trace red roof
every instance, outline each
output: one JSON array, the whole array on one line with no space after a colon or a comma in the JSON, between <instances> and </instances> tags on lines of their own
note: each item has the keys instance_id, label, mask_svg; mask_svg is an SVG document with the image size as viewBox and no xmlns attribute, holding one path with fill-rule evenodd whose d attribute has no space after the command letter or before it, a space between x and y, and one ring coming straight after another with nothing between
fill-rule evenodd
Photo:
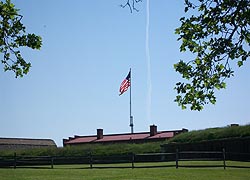
<instances>
[{"instance_id":1,"label":"red roof","mask_svg":"<svg viewBox=\"0 0 250 180\"><path fill-rule=\"evenodd\" d=\"M117 142L135 140L151 140L156 139L154 140L161 139L168 139L173 137L175 131L159 131L161 132L157 132L157 134L151 137L149 132L140 133L136 133L130 134L132 133L124 134L119 134L103 135L103 138L99 139L97 139L97 136L75 136L75 138L69 138L69 140L64 140L64 145L71 144L92 143L105 142Z\"/></svg>"}]
</instances>

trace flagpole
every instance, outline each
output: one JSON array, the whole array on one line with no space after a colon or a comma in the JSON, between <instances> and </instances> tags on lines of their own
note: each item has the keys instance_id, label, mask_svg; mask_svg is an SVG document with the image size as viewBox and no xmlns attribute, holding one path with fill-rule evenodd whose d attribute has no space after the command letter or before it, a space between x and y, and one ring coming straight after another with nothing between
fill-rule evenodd
<instances>
[{"instance_id":1,"label":"flagpole","mask_svg":"<svg viewBox=\"0 0 250 180\"><path fill-rule=\"evenodd\" d=\"M131 98L132 92L132 76L131 67L130 69L130 120L131 134L135 133L134 132L133 115L132 117L132 102Z\"/></svg>"}]
</instances>

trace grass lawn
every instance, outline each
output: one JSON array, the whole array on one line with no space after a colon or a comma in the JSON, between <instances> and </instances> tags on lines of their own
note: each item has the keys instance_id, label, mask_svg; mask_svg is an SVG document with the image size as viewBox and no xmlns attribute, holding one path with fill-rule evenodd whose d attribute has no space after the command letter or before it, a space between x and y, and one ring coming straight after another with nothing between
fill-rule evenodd
<instances>
[{"instance_id":1,"label":"grass lawn","mask_svg":"<svg viewBox=\"0 0 250 180\"><path fill-rule=\"evenodd\" d=\"M224 171L223 168L181 168L177 169L173 168L149 168L127 169L121 169L117 168L111 169L66 169L62 168L48 169L39 169L20 168L16 169L0 169L0 179L3 180L250 180L250 169L246 169L228 168Z\"/></svg>"}]
</instances>

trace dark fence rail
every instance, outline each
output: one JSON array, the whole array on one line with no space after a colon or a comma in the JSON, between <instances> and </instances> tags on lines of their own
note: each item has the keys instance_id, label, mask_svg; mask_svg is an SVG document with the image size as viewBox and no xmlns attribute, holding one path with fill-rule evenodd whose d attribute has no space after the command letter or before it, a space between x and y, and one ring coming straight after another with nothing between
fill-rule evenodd
<instances>
[{"instance_id":1,"label":"dark fence rail","mask_svg":"<svg viewBox=\"0 0 250 180\"><path fill-rule=\"evenodd\" d=\"M236 153L226 152L223 148L223 151L179 151L177 148L174 153L159 153L137 154L133 154L133 153L125 155L99 156L90 154L87 156L18 156L15 154L12 156L0 156L0 168L16 168L20 167L37 168L53 168L57 165L85 165L84 168L132 168L155 167L177 167L175 168L184 167L222 167L225 169L227 167L250 168L250 165L246 166L227 165L226 162L227 160L234 161L244 162L246 161L250 162L250 153ZM188 163L188 161L209 161L211 162L216 161L222 163L206 164L196 164Z\"/></svg>"}]
</instances>

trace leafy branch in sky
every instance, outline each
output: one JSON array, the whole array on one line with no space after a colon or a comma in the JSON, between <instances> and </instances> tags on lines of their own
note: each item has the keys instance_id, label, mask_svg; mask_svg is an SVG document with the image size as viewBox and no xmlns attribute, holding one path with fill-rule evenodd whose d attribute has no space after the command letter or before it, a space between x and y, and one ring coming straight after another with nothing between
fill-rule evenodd
<instances>
[{"instance_id":1,"label":"leafy branch in sky","mask_svg":"<svg viewBox=\"0 0 250 180\"><path fill-rule=\"evenodd\" d=\"M179 35L178 40L182 41L180 48L181 52L189 51L196 56L196 57L188 62L181 60L176 64L174 66L175 70L181 74L184 79L187 79L187 82L177 82L175 88L178 94L175 100L184 110L188 104L192 110L202 110L204 105L210 103L215 104L216 100L214 93L215 89L221 89L226 87L225 80L233 75L233 71L230 65L232 60L236 60L239 67L249 58L250 54L250 0L200 0L195 2L199 4L195 4L188 0L185 0L185 11L186 13L191 11L191 17L182 17L180 20L182 24L175 32Z\"/></svg>"},{"instance_id":2,"label":"leafy branch in sky","mask_svg":"<svg viewBox=\"0 0 250 180\"><path fill-rule=\"evenodd\" d=\"M175 90L178 92L175 100L182 109L186 109L189 105L191 110L202 110L205 104L215 104L216 102L215 90L226 88L226 79L234 75L231 65L233 59L240 68L250 56L250 0L184 0L186 17L180 18L181 26L175 30L175 33L179 35L178 40L182 42L180 48L181 52L189 51L195 57L187 62L181 60L174 65L174 69L181 74L185 81L176 83ZM131 12L134 10L139 11L135 8L135 4L141 1L139 0L127 0L127 3L121 7L129 7Z\"/></svg>"},{"instance_id":3,"label":"leafy branch in sky","mask_svg":"<svg viewBox=\"0 0 250 180\"><path fill-rule=\"evenodd\" d=\"M2 54L1 61L4 67L4 71L12 71L15 73L15 77L21 77L29 72L29 68L31 67L31 63L25 61L20 52L20 47L28 47L34 49L40 49L42 45L42 41L41 37L34 34L25 34L25 28L21 21L23 17L22 15L18 14L18 9L16 9L14 4L9 0L5 2L0 1L0 53Z\"/></svg>"}]
</instances>

